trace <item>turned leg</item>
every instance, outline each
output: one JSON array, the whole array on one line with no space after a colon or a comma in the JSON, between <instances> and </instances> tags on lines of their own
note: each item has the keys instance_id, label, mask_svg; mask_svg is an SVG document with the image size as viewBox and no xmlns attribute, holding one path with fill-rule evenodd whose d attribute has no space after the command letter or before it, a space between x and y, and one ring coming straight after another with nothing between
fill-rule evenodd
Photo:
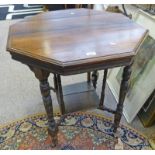
<instances>
[{"instance_id":1,"label":"turned leg","mask_svg":"<svg viewBox=\"0 0 155 155\"><path fill-rule=\"evenodd\" d=\"M51 135L53 143L53 146L56 146L57 142L57 134L58 128L54 119L53 112L52 100L51 97L49 88L49 84L47 80L47 79L45 80L41 80L40 83L40 88L43 100L47 115L48 119L48 131L49 135Z\"/></svg>"},{"instance_id":2,"label":"turned leg","mask_svg":"<svg viewBox=\"0 0 155 155\"><path fill-rule=\"evenodd\" d=\"M101 97L99 105L99 108L103 108L104 107L104 103L105 93L106 81L107 77L108 69L105 69L104 72L103 80L102 85Z\"/></svg>"},{"instance_id":3,"label":"turned leg","mask_svg":"<svg viewBox=\"0 0 155 155\"><path fill-rule=\"evenodd\" d=\"M91 72L87 72L87 82L90 83L91 79Z\"/></svg>"},{"instance_id":4,"label":"turned leg","mask_svg":"<svg viewBox=\"0 0 155 155\"><path fill-rule=\"evenodd\" d=\"M54 74L53 81L54 81L54 85L57 98L58 104L60 103L59 98L59 93L57 79L57 74Z\"/></svg>"},{"instance_id":5,"label":"turned leg","mask_svg":"<svg viewBox=\"0 0 155 155\"><path fill-rule=\"evenodd\" d=\"M123 110L123 105L125 98L128 88L128 83L131 73L131 65L124 67L123 73L122 75L122 79L120 89L119 97L119 101L117 105L116 112L114 118L113 132L115 133L117 132L117 128L119 127L120 122Z\"/></svg>"},{"instance_id":6,"label":"turned leg","mask_svg":"<svg viewBox=\"0 0 155 155\"><path fill-rule=\"evenodd\" d=\"M30 68L34 73L36 77L40 82L40 87L41 93L45 108L47 114L48 122L48 132L52 139L52 146L55 147L57 143L57 137L58 127L54 119L53 110L52 99L50 93L50 87L48 82L49 72L39 69L31 67Z\"/></svg>"},{"instance_id":7,"label":"turned leg","mask_svg":"<svg viewBox=\"0 0 155 155\"><path fill-rule=\"evenodd\" d=\"M99 75L99 74L97 70L95 70L94 72L93 70L92 77L92 82L95 89L96 89L97 82Z\"/></svg>"},{"instance_id":8,"label":"turned leg","mask_svg":"<svg viewBox=\"0 0 155 155\"><path fill-rule=\"evenodd\" d=\"M57 75L57 79L58 93L58 101L60 105L61 114L63 114L61 115L65 114L65 107L63 98L63 94L61 80L61 76L59 75Z\"/></svg>"},{"instance_id":9,"label":"turned leg","mask_svg":"<svg viewBox=\"0 0 155 155\"><path fill-rule=\"evenodd\" d=\"M55 73L53 79L54 83L54 87L56 91L58 90L57 79L57 75Z\"/></svg>"}]
</instances>

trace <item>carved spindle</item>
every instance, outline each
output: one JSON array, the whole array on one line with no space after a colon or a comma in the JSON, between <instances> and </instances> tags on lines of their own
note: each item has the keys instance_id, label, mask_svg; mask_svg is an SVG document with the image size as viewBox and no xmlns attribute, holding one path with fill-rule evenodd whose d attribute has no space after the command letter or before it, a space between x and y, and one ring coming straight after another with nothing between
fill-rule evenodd
<instances>
[{"instance_id":1,"label":"carved spindle","mask_svg":"<svg viewBox=\"0 0 155 155\"><path fill-rule=\"evenodd\" d=\"M92 82L95 89L96 89L97 82L99 75L98 71L96 70L97 71L93 71L92 76Z\"/></svg>"},{"instance_id":2,"label":"carved spindle","mask_svg":"<svg viewBox=\"0 0 155 155\"><path fill-rule=\"evenodd\" d=\"M119 126L119 125L121 118L123 110L123 105L125 98L128 88L128 83L131 73L131 65L124 67L123 73L122 75L122 79L120 88L119 99L119 103L117 105L116 111L114 119L113 132L116 133L117 129Z\"/></svg>"},{"instance_id":3,"label":"carved spindle","mask_svg":"<svg viewBox=\"0 0 155 155\"><path fill-rule=\"evenodd\" d=\"M57 136L58 128L56 123L54 119L53 110L52 101L50 93L49 84L47 80L41 80L40 83L40 88L42 96L42 97L46 111L48 119L48 132L50 136L51 134L52 140L52 146L55 147L57 143Z\"/></svg>"},{"instance_id":4,"label":"carved spindle","mask_svg":"<svg viewBox=\"0 0 155 155\"><path fill-rule=\"evenodd\" d=\"M105 93L106 81L107 77L108 69L105 69L104 72L103 80L102 87L101 97L99 105L99 108L103 108L104 107L104 103Z\"/></svg>"},{"instance_id":5,"label":"carved spindle","mask_svg":"<svg viewBox=\"0 0 155 155\"><path fill-rule=\"evenodd\" d=\"M40 82L40 89L44 105L47 115L48 121L48 132L52 139L52 147L55 147L58 142L57 137L58 127L54 119L53 109L52 100L50 93L50 87L48 82L48 78L50 73L46 71L36 68L34 68L30 66L29 66L30 68L34 73L36 77Z\"/></svg>"}]
</instances>

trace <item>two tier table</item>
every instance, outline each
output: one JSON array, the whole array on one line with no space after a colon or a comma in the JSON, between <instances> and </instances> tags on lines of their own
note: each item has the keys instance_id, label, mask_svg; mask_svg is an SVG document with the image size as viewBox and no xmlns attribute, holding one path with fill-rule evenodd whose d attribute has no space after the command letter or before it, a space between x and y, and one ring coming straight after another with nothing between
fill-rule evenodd
<instances>
[{"instance_id":1,"label":"two tier table","mask_svg":"<svg viewBox=\"0 0 155 155\"><path fill-rule=\"evenodd\" d=\"M113 133L116 133L118 127L122 116L123 104L128 87L128 83L131 72L131 66L133 62L133 59L147 34L147 30L121 14L105 12L106 11L99 11L88 9L71 9L67 10L64 10L42 13L25 19L10 26L7 45L7 51L11 53L12 58L25 64L34 72L36 78L39 80L41 93L48 119L48 131L52 138L52 143L55 147L57 140L58 124L54 121L52 99L50 93L51 89L56 92L62 115L68 112L67 108L64 106L70 102L75 105L79 102L97 102L99 108L114 113L114 118ZM120 89L119 101L116 110L112 110L105 107L103 103L104 101L104 94L107 73L109 68L119 67L124 66L124 67ZM87 82L72 85L65 88L62 87L61 76L66 76L88 72L88 78ZM104 70L103 83L100 100L96 97L95 93L97 78L97 70ZM48 78L51 72L54 76L54 87L49 86ZM90 75L92 71L93 80L92 85Z\"/></svg>"}]
</instances>

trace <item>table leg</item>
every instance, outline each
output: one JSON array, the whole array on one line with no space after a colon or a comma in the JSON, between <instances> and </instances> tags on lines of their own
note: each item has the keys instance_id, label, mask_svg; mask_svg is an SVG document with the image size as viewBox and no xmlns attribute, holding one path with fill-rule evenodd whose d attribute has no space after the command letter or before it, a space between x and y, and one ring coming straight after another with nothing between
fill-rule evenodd
<instances>
[{"instance_id":1,"label":"table leg","mask_svg":"<svg viewBox=\"0 0 155 155\"><path fill-rule=\"evenodd\" d=\"M54 81L54 85L57 98L58 103L60 106L60 100L59 97L60 99L59 94L58 85L57 78L57 74L54 74L53 81Z\"/></svg>"},{"instance_id":2,"label":"table leg","mask_svg":"<svg viewBox=\"0 0 155 155\"><path fill-rule=\"evenodd\" d=\"M57 75L55 73L53 78L54 82L54 86L56 93L58 89L57 80Z\"/></svg>"},{"instance_id":3,"label":"table leg","mask_svg":"<svg viewBox=\"0 0 155 155\"><path fill-rule=\"evenodd\" d=\"M87 82L90 83L91 79L91 72L87 72Z\"/></svg>"},{"instance_id":4,"label":"table leg","mask_svg":"<svg viewBox=\"0 0 155 155\"><path fill-rule=\"evenodd\" d=\"M101 108L101 110L104 106L104 103L105 93L106 81L107 77L108 69L105 69L104 72L103 80L102 85L101 100L100 98L99 108Z\"/></svg>"},{"instance_id":5,"label":"table leg","mask_svg":"<svg viewBox=\"0 0 155 155\"><path fill-rule=\"evenodd\" d=\"M30 69L34 72L35 76L40 82L40 87L41 93L45 108L47 114L48 122L48 132L52 139L52 146L55 147L57 143L57 137L58 127L54 119L53 110L52 99L50 93L50 87L48 82L48 78L50 73L41 69L30 67Z\"/></svg>"},{"instance_id":6,"label":"table leg","mask_svg":"<svg viewBox=\"0 0 155 155\"><path fill-rule=\"evenodd\" d=\"M93 70L92 77L92 82L95 89L96 89L97 82L99 75L99 74L97 70L95 70L94 72Z\"/></svg>"},{"instance_id":7,"label":"table leg","mask_svg":"<svg viewBox=\"0 0 155 155\"><path fill-rule=\"evenodd\" d=\"M123 105L125 98L128 88L128 83L131 73L131 65L124 67L123 73L122 75L122 79L120 88L119 99L119 103L117 105L116 111L114 119L113 131L115 135L116 131L117 133L117 129L119 126L123 110Z\"/></svg>"},{"instance_id":8,"label":"table leg","mask_svg":"<svg viewBox=\"0 0 155 155\"><path fill-rule=\"evenodd\" d=\"M65 114L65 107L63 98L63 94L61 80L61 76L59 75L57 75L57 79L58 93L58 101L60 105L61 114L63 114L61 115Z\"/></svg>"}]
</instances>

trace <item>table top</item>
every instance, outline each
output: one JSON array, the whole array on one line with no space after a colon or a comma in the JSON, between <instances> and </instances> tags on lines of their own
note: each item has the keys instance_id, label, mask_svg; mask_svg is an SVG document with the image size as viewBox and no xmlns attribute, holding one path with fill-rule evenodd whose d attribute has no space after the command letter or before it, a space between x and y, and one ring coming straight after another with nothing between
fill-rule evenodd
<instances>
[{"instance_id":1,"label":"table top","mask_svg":"<svg viewBox=\"0 0 155 155\"><path fill-rule=\"evenodd\" d=\"M136 55L138 49L147 34L147 30L121 14L115 13L111 13L103 11L99 11L88 9L68 9L70 10L65 10L48 12L42 13L32 17L29 17L11 26L10 27L8 41L7 46L7 50L11 53L13 58L26 63L31 63L35 64L40 65L45 68L51 69L53 72L57 72L63 74L68 74L69 70L81 70L82 67L84 69L89 67L93 69L93 67L99 68L105 64L109 65L116 62L116 66L120 64L127 63Z\"/></svg>"}]
</instances>

